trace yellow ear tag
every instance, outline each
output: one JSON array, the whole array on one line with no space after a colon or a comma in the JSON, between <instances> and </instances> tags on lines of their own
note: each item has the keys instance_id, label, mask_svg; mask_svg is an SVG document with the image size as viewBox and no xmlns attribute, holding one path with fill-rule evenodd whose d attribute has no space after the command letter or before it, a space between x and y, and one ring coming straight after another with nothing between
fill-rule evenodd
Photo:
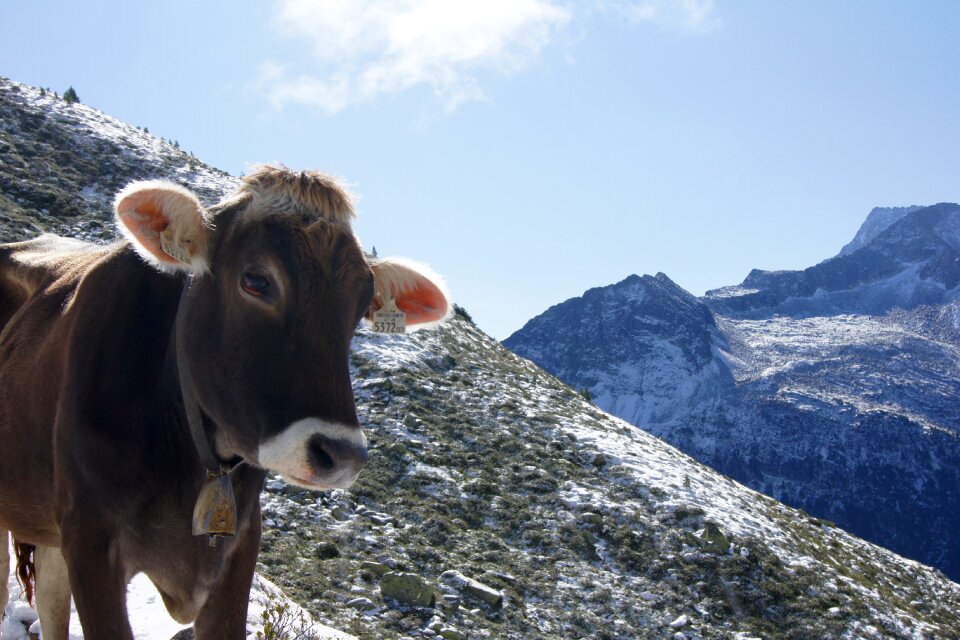
<instances>
[{"instance_id":1,"label":"yellow ear tag","mask_svg":"<svg viewBox=\"0 0 960 640\"><path fill-rule=\"evenodd\" d=\"M390 298L388 302L380 309L373 314L373 330L378 333L393 334L401 334L405 333L405 313L398 309L394 299Z\"/></svg>"},{"instance_id":2,"label":"yellow ear tag","mask_svg":"<svg viewBox=\"0 0 960 640\"><path fill-rule=\"evenodd\" d=\"M191 265L191 256L189 250L181 243L175 240L172 226L168 225L160 235L160 239L161 249L169 256L187 265Z\"/></svg>"}]
</instances>

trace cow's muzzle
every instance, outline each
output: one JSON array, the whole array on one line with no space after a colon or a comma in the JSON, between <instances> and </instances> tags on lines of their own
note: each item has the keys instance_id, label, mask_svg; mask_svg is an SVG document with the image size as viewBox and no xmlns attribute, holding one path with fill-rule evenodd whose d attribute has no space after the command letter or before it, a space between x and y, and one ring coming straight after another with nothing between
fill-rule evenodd
<instances>
[{"instance_id":1,"label":"cow's muzzle","mask_svg":"<svg viewBox=\"0 0 960 640\"><path fill-rule=\"evenodd\" d=\"M258 458L261 466L279 473L288 481L307 488L320 489L348 488L354 481L367 460L367 441L360 428L315 418L306 418L293 423L285 431L260 444Z\"/></svg>"}]
</instances>

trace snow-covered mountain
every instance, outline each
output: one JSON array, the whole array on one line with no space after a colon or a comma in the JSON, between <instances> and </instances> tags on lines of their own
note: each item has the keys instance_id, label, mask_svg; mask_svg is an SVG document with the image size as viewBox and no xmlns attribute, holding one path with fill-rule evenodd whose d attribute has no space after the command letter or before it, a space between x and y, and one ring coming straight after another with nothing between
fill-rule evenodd
<instances>
[{"instance_id":1,"label":"snow-covered mountain","mask_svg":"<svg viewBox=\"0 0 960 640\"><path fill-rule=\"evenodd\" d=\"M732 481L641 430L598 409L561 381L513 354L476 328L462 310L441 329L404 336L382 336L360 331L354 341L352 364L358 411L370 441L370 461L351 491L308 492L271 477L262 498L265 528L258 569L321 622L364 639L439 638L543 639L722 638L943 638L960 636L960 587L936 571L857 538L830 523L788 507ZM36 90L0 79L0 99L15 111L0 110L0 148L39 163L58 148L44 148L34 131L71 141L82 126L93 144L122 145L136 130L110 119L110 127L93 127L109 117L84 107L46 99ZM635 294L670 302L671 308L644 316L652 326L683 324L672 337L692 373L709 367L725 344L704 305L662 277L628 282ZM105 175L175 175L179 163L191 160L168 144L155 157L125 156L122 162L93 157L81 172L49 162L64 195L75 185L101 184L98 168L103 162ZM32 198L11 197L0 182L0 215L24 222L12 235L67 225L81 232L101 215L97 198L76 200L79 210L69 222L35 207ZM43 192L48 176L25 167L20 188L29 193ZM0 164L0 180L9 180L6 164ZM733 376L729 363L716 376ZM224 175L219 187L228 189L232 180ZM658 394L665 386L650 382ZM701 322L707 337L696 334ZM266 599L283 602L275 592Z\"/></svg>"},{"instance_id":2,"label":"snow-covered mountain","mask_svg":"<svg viewBox=\"0 0 960 640\"><path fill-rule=\"evenodd\" d=\"M960 307L956 302L960 272L960 207L952 203L933 206L874 210L854 241L862 246L800 272L753 271L741 285L712 291L698 300L661 275L630 278L552 307L506 340L505 345L579 389L587 388L601 407L669 441L687 453L755 489L837 523L873 541L940 568L955 579L960 577L960 410Z\"/></svg>"},{"instance_id":3,"label":"snow-covered mountain","mask_svg":"<svg viewBox=\"0 0 960 640\"><path fill-rule=\"evenodd\" d=\"M790 315L881 314L893 308L913 308L923 304L942 304L956 299L960 282L960 205L949 203L916 209L891 224L858 249L844 253L801 271L752 271L740 285L707 292L704 300L717 312L724 315L760 318L776 313ZM863 226L872 228L864 236L874 232L870 220Z\"/></svg>"},{"instance_id":4,"label":"snow-covered mountain","mask_svg":"<svg viewBox=\"0 0 960 640\"><path fill-rule=\"evenodd\" d=\"M715 344L721 339L710 309L663 274L654 276L632 276L610 287L591 289L582 296L551 308L505 342L507 346L556 374L577 389L587 388L598 406L632 423L645 425L655 432L653 425L671 423L690 406L708 404L730 394L734 387L734 380L727 367L716 356ZM616 345L616 353L611 353L610 345Z\"/></svg>"}]
</instances>

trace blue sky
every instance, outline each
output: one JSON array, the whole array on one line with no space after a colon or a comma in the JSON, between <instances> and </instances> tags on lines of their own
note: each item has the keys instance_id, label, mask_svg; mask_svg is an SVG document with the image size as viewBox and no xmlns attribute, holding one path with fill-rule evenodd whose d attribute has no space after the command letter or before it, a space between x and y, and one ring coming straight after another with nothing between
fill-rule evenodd
<instances>
[{"instance_id":1,"label":"blue sky","mask_svg":"<svg viewBox=\"0 0 960 640\"><path fill-rule=\"evenodd\" d=\"M960 2L656 0L487 0L483 2L327 0L110 2L0 2L0 75L61 92L72 84L84 103L178 143L209 163L238 175L252 162L279 161L295 168L320 168L344 177L361 196L358 231L367 249L420 259L446 275L454 296L486 331L501 339L553 304L630 275L662 271L692 293L740 282L751 268L797 269L831 257L850 239L872 207L960 201Z\"/></svg>"}]
</instances>

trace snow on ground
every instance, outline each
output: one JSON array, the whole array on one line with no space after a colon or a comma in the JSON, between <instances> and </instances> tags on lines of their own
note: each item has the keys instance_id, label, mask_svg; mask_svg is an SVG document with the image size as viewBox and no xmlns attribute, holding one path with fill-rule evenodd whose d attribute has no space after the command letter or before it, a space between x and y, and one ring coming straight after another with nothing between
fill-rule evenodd
<instances>
[{"instance_id":1,"label":"snow on ground","mask_svg":"<svg viewBox=\"0 0 960 640\"><path fill-rule=\"evenodd\" d=\"M354 339L352 346L352 352L358 355L366 357L375 357L379 368L387 373L407 368L417 368L421 366L423 361L433 353L439 350L438 344L440 339L439 333L418 332L416 340L407 339L405 335L376 334L371 331L361 330L357 335L362 339Z\"/></svg>"},{"instance_id":2,"label":"snow on ground","mask_svg":"<svg viewBox=\"0 0 960 640\"><path fill-rule=\"evenodd\" d=\"M779 316L761 320L724 320L726 327L744 342L749 351L749 357L736 360L733 369L738 381L748 381L819 362L824 358L824 352L845 349L859 345L872 345L878 343L895 345L907 338L908 334L904 329L884 322L881 318L857 315L841 315L829 317L815 317L798 319Z\"/></svg>"},{"instance_id":3,"label":"snow on ground","mask_svg":"<svg viewBox=\"0 0 960 640\"><path fill-rule=\"evenodd\" d=\"M127 594L127 610L136 640L168 640L185 627L175 621L167 614L159 594L145 574L138 574L129 584ZM28 629L34 633L38 632L37 611L26 603L12 570L8 575L10 599L5 608L0 634L4 640L29 640ZM262 613L268 605L280 602L285 603L293 620L309 620L309 615L300 607L285 597L281 590L269 580L257 575L254 580L248 613L248 640L255 640L257 631L262 631ZM313 622L307 627L318 640L357 640L352 636ZM71 604L70 640L83 640L83 635L75 607Z\"/></svg>"},{"instance_id":4,"label":"snow on ground","mask_svg":"<svg viewBox=\"0 0 960 640\"><path fill-rule=\"evenodd\" d=\"M799 406L804 402L817 404L816 410L822 414L852 408L863 414L875 412L901 415L926 429L943 429L951 424L953 413L929 418L932 400L948 408L957 391L957 373L960 368L960 348L950 342L926 336L905 324L883 316L840 315L829 317L794 318L778 317L761 320L722 319L721 323L731 339L731 348L723 356L739 383L756 384L765 382L777 388L779 397L790 398ZM862 362L883 362L883 369L870 368Z\"/></svg>"},{"instance_id":5,"label":"snow on ground","mask_svg":"<svg viewBox=\"0 0 960 640\"><path fill-rule=\"evenodd\" d=\"M34 113L40 113L59 125L62 130L70 133L76 147L92 154L102 153L97 146L103 141L111 141L120 157L112 159L110 166L142 167L149 174L141 177L159 177L190 186L206 204L211 204L222 196L234 190L240 180L205 165L183 151L173 142L151 134L147 130L132 126L82 103L68 103L50 92L12 81L0 79L4 83L17 89L8 93L10 99L25 106ZM93 210L110 211L117 187L102 184L101 179L114 177L106 166L102 177L92 184L84 185L80 194ZM4 132L16 138L23 133L15 129ZM77 228L76 233L83 237L83 229Z\"/></svg>"},{"instance_id":6,"label":"snow on ground","mask_svg":"<svg viewBox=\"0 0 960 640\"><path fill-rule=\"evenodd\" d=\"M761 495L717 473L651 435L618 418L611 417L604 425L584 415L560 424L561 430L574 436L579 444L607 457L609 465L619 467L629 474L631 481L639 480L642 484L663 489L666 495L664 507L676 510L694 507L701 509L709 519L724 525L725 529L737 536L762 538L773 547L777 547L790 562L805 565L805 559L792 556L793 552L782 529L772 523L764 509L758 507ZM576 501L574 489L566 499Z\"/></svg>"},{"instance_id":7,"label":"snow on ground","mask_svg":"<svg viewBox=\"0 0 960 640\"><path fill-rule=\"evenodd\" d=\"M171 143L82 103L69 104L49 93L41 93L40 89L15 82L26 102L35 108L68 125L77 133L77 141L81 144L88 140L105 139L118 141L122 145L125 155L137 157L141 163L145 161L153 166L162 166L170 156ZM214 192L223 190L225 182L234 184L238 181L201 166L194 169L185 166L177 167L177 179L201 189L208 189ZM112 202L114 193L101 193L95 187L91 187L82 195L92 200L99 200L106 204Z\"/></svg>"}]
</instances>

